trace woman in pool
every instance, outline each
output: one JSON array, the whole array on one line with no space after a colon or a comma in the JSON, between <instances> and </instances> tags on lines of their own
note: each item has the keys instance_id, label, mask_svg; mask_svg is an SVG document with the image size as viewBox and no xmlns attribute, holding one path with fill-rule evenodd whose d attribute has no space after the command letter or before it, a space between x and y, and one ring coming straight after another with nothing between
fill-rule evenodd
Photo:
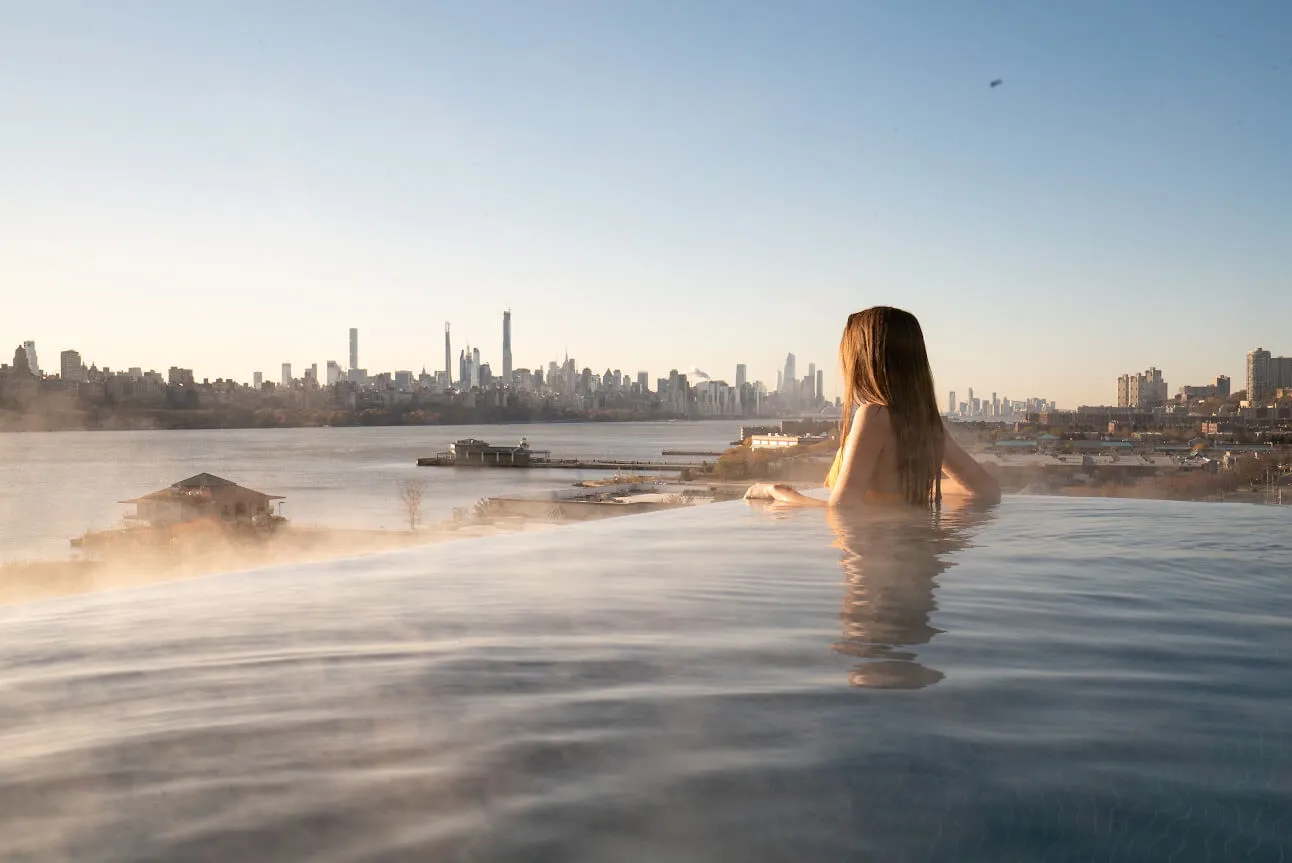
<instances>
[{"instance_id":1,"label":"woman in pool","mask_svg":"<svg viewBox=\"0 0 1292 863\"><path fill-rule=\"evenodd\" d=\"M849 316L840 345L840 359L845 383L840 447L825 484L832 490L827 501L809 497L784 484L757 483L746 492L746 500L769 500L792 506L852 506L875 501L904 502L925 507L938 505L944 492L967 494L982 500L999 501L1000 484L953 440L945 428L938 409L922 331L916 317L901 309L878 305ZM944 490L944 470L951 481Z\"/></svg>"}]
</instances>

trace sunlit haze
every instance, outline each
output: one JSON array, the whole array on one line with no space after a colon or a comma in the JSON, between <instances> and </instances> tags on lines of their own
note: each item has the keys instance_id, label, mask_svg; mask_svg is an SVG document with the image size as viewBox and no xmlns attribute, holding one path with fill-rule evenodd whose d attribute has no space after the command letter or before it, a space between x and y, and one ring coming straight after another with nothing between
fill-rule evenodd
<instances>
[{"instance_id":1,"label":"sunlit haze","mask_svg":"<svg viewBox=\"0 0 1292 863\"><path fill-rule=\"evenodd\" d=\"M1117 374L1158 366L1174 390L1227 373L1241 387L1245 352L1258 346L1292 356L1285 309L1292 270L1292 5L1281 3L757 3L739 2L81 3L0 1L0 280L0 349L34 339L48 371L67 347L100 366L191 367L201 377L276 378L280 364L347 363L349 327L360 329L361 365L371 370L443 368L443 323L452 322L454 354L468 343L499 364L502 310L512 308L515 366L538 368L567 353L582 365L659 375L696 366L731 382L737 362L771 386L787 352L826 369L826 393L838 393L835 350L846 313L880 302L910 308L924 321L941 401L949 390L1045 397L1066 405L1113 402Z\"/></svg>"}]
</instances>

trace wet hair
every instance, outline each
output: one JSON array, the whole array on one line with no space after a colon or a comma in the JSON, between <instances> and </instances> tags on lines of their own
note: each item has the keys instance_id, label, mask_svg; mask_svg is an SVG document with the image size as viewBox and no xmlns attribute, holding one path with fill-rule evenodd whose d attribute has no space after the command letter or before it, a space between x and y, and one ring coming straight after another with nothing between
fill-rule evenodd
<instances>
[{"instance_id":1,"label":"wet hair","mask_svg":"<svg viewBox=\"0 0 1292 863\"><path fill-rule=\"evenodd\" d=\"M896 440L896 465L905 500L913 504L928 506L940 501L940 482L944 448L944 430L939 412L922 330L916 317L907 311L887 306L876 306L849 315L839 347L844 387L841 439L846 440L857 407L864 402L887 406Z\"/></svg>"}]
</instances>

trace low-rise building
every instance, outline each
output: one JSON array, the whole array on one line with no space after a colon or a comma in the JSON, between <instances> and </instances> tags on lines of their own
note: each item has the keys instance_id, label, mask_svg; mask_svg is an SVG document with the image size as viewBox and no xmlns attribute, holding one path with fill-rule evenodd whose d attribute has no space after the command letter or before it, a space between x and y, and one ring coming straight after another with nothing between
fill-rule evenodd
<instances>
[{"instance_id":1,"label":"low-rise building","mask_svg":"<svg viewBox=\"0 0 1292 863\"><path fill-rule=\"evenodd\" d=\"M750 449L781 449L799 446L802 439L797 435L774 433L767 434L756 434L750 436Z\"/></svg>"},{"instance_id":2,"label":"low-rise building","mask_svg":"<svg viewBox=\"0 0 1292 863\"><path fill-rule=\"evenodd\" d=\"M200 473L158 491L122 503L135 505L137 511L127 519L145 522L155 527L164 527L204 519L213 519L225 523L250 525L273 517L272 502L284 498L255 491L209 473Z\"/></svg>"}]
</instances>

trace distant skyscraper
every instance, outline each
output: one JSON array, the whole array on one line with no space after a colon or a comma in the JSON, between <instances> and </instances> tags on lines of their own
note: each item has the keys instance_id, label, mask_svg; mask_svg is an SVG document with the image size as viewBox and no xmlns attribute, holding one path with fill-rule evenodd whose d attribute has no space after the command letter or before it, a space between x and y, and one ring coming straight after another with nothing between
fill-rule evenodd
<instances>
[{"instance_id":1,"label":"distant skyscraper","mask_svg":"<svg viewBox=\"0 0 1292 863\"><path fill-rule=\"evenodd\" d=\"M1272 357L1270 352L1262 348L1257 348L1247 354L1247 399L1255 404L1265 401L1272 394L1275 387L1271 381L1270 368Z\"/></svg>"},{"instance_id":2,"label":"distant skyscraper","mask_svg":"<svg viewBox=\"0 0 1292 863\"><path fill-rule=\"evenodd\" d=\"M957 404L955 391L949 391L947 413L949 415L955 414L956 410Z\"/></svg>"},{"instance_id":3,"label":"distant skyscraper","mask_svg":"<svg viewBox=\"0 0 1292 863\"><path fill-rule=\"evenodd\" d=\"M448 385L451 387L453 383L451 349L450 323L445 321L444 356L444 367Z\"/></svg>"},{"instance_id":4,"label":"distant skyscraper","mask_svg":"<svg viewBox=\"0 0 1292 863\"><path fill-rule=\"evenodd\" d=\"M253 387L258 390L262 388L263 384L263 373L259 371L253 372Z\"/></svg>"},{"instance_id":5,"label":"distant skyscraper","mask_svg":"<svg viewBox=\"0 0 1292 863\"><path fill-rule=\"evenodd\" d=\"M358 328L350 328L349 333L349 368L352 370L359 368L358 345Z\"/></svg>"},{"instance_id":6,"label":"distant skyscraper","mask_svg":"<svg viewBox=\"0 0 1292 863\"><path fill-rule=\"evenodd\" d=\"M779 369L777 372L777 380L776 391L778 392L782 391L783 387L783 372Z\"/></svg>"},{"instance_id":7,"label":"distant skyscraper","mask_svg":"<svg viewBox=\"0 0 1292 863\"><path fill-rule=\"evenodd\" d=\"M818 403L824 402L823 385L823 370L819 369L816 372L816 386L815 390Z\"/></svg>"},{"instance_id":8,"label":"distant skyscraper","mask_svg":"<svg viewBox=\"0 0 1292 863\"><path fill-rule=\"evenodd\" d=\"M639 371L637 377L638 388L643 395L649 392L649 373L644 371Z\"/></svg>"},{"instance_id":9,"label":"distant skyscraper","mask_svg":"<svg viewBox=\"0 0 1292 863\"><path fill-rule=\"evenodd\" d=\"M819 395L816 391L816 384L817 372L815 363L810 363L807 381L807 387L808 391L806 395L810 403L814 403Z\"/></svg>"},{"instance_id":10,"label":"distant skyscraper","mask_svg":"<svg viewBox=\"0 0 1292 863\"><path fill-rule=\"evenodd\" d=\"M796 369L796 359L794 353L789 353L786 358L783 375L783 385L787 390L792 389L797 380Z\"/></svg>"},{"instance_id":11,"label":"distant skyscraper","mask_svg":"<svg viewBox=\"0 0 1292 863\"><path fill-rule=\"evenodd\" d=\"M510 386L512 382L513 363L511 341L511 310L504 310L503 317L503 380L504 386Z\"/></svg>"},{"instance_id":12,"label":"distant skyscraper","mask_svg":"<svg viewBox=\"0 0 1292 863\"><path fill-rule=\"evenodd\" d=\"M41 375L34 341L28 341L23 342L23 348L26 355L29 370L32 374L37 376Z\"/></svg>"},{"instance_id":13,"label":"distant skyscraper","mask_svg":"<svg viewBox=\"0 0 1292 863\"><path fill-rule=\"evenodd\" d=\"M739 389L743 387L747 382L747 368L746 364L737 364L735 373L736 387Z\"/></svg>"},{"instance_id":14,"label":"distant skyscraper","mask_svg":"<svg viewBox=\"0 0 1292 863\"><path fill-rule=\"evenodd\" d=\"M327 386L332 386L340 382L343 378L343 373L339 364L335 361L329 360L326 367L327 381Z\"/></svg>"},{"instance_id":15,"label":"distant skyscraper","mask_svg":"<svg viewBox=\"0 0 1292 863\"><path fill-rule=\"evenodd\" d=\"M471 376L470 383L472 387L480 387L480 352L478 348L472 349L471 360Z\"/></svg>"},{"instance_id":16,"label":"distant skyscraper","mask_svg":"<svg viewBox=\"0 0 1292 863\"><path fill-rule=\"evenodd\" d=\"M977 413L975 406L974 392L972 386L968 390L968 412L971 417Z\"/></svg>"},{"instance_id":17,"label":"distant skyscraper","mask_svg":"<svg viewBox=\"0 0 1292 863\"><path fill-rule=\"evenodd\" d=\"M60 353L60 378L66 382L80 382L83 378L83 364L81 356L77 350L67 350Z\"/></svg>"},{"instance_id":18,"label":"distant skyscraper","mask_svg":"<svg viewBox=\"0 0 1292 863\"><path fill-rule=\"evenodd\" d=\"M292 385L292 367L291 363L283 363L281 367L281 384L286 387Z\"/></svg>"}]
</instances>

